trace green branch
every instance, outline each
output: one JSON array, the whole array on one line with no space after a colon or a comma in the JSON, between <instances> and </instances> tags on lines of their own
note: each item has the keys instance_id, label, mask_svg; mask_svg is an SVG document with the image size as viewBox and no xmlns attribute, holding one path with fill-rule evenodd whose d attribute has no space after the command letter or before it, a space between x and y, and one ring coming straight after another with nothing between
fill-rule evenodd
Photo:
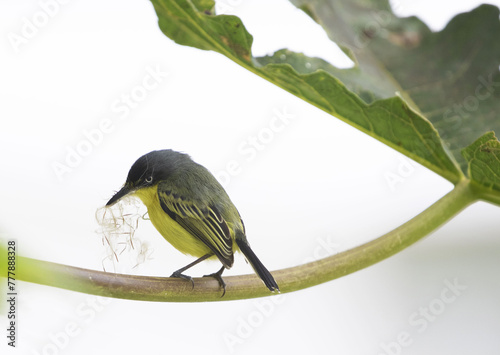
<instances>
[{"instance_id":1,"label":"green branch","mask_svg":"<svg viewBox=\"0 0 500 355\"><path fill-rule=\"evenodd\" d=\"M79 292L109 297L135 300L181 302L223 301L261 297L272 295L255 275L230 276L224 278L227 284L226 295L222 298L218 282L211 278L195 278L193 290L189 281L175 278L151 277L116 274L79 268L22 257L18 257L17 279ZM413 244L439 227L477 199L468 180L463 180L451 191L427 209L406 223L377 239L347 251L313 262L273 272L282 293L292 292L326 282L349 274L381 261Z\"/></svg>"}]
</instances>

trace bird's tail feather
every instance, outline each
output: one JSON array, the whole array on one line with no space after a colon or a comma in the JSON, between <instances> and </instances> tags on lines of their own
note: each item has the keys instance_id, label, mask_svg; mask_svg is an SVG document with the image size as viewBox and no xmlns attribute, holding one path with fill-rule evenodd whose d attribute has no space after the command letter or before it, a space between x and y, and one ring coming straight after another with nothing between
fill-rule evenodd
<instances>
[{"instance_id":1,"label":"bird's tail feather","mask_svg":"<svg viewBox=\"0 0 500 355\"><path fill-rule=\"evenodd\" d=\"M275 291L275 290L279 292L279 288L275 280L271 274L259 259L250 247L244 235L238 239L238 235L235 239L237 244L241 251L249 262L258 276L260 277L266 286L271 291Z\"/></svg>"}]
</instances>

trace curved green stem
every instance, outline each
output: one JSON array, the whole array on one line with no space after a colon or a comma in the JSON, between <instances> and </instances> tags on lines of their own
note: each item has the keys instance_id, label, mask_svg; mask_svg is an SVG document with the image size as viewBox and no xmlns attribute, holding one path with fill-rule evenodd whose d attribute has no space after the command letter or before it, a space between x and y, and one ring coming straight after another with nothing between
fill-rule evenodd
<instances>
[{"instance_id":1,"label":"curved green stem","mask_svg":"<svg viewBox=\"0 0 500 355\"><path fill-rule=\"evenodd\" d=\"M258 278L254 275L229 276L224 278L227 285L225 297L221 298L222 292L217 281L211 278L198 278L194 280L194 289L187 280L171 278L124 275L84 269L27 258L18 257L17 279L60 288L102 296L136 300L182 302L221 301L269 296L271 294ZM476 196L468 180L462 180L455 188L427 209L406 223L377 239L347 251L313 262L273 272L283 294L323 283L349 274L381 261L413 244L445 223L463 209L476 200Z\"/></svg>"}]
</instances>

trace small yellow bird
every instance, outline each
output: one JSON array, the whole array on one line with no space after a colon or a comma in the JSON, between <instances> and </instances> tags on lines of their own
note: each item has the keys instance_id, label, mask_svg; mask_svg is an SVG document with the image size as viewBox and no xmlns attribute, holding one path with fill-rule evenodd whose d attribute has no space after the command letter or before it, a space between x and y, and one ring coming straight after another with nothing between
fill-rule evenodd
<instances>
[{"instance_id":1,"label":"small yellow bird","mask_svg":"<svg viewBox=\"0 0 500 355\"><path fill-rule=\"evenodd\" d=\"M183 253L198 257L198 259L173 273L170 277L179 277L192 281L191 277L183 274L184 271L204 260L216 256L223 265L220 270L207 276L216 278L225 293L226 285L221 276L225 268L229 269L233 264L235 251L240 250L270 291L279 291L279 287L273 277L251 249L246 237L244 225L239 213L222 186L208 170L195 162L186 154L170 150L157 150L144 155L133 164L123 187L107 202L106 206L111 206L124 196L131 194L138 196L147 207L150 220L163 237L177 249Z\"/></svg>"}]
</instances>

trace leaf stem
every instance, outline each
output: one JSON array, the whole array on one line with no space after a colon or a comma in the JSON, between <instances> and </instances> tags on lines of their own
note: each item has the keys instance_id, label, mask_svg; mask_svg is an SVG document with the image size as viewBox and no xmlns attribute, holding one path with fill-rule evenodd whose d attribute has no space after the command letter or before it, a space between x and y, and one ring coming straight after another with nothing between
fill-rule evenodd
<instances>
[{"instance_id":1,"label":"leaf stem","mask_svg":"<svg viewBox=\"0 0 500 355\"><path fill-rule=\"evenodd\" d=\"M222 292L217 281L211 278L194 278L194 289L189 281L173 278L138 276L117 274L85 269L22 257L19 257L17 278L21 280L74 291L109 297L136 300L171 302L188 302L223 301L261 297L271 295L267 289L255 275L228 276L224 278L227 285L226 294L221 298ZM469 180L463 179L455 188L417 216L390 232L370 242L338 254L313 262L273 272L283 294L323 283L347 275L383 260L399 252L435 230L477 199Z\"/></svg>"}]
</instances>

